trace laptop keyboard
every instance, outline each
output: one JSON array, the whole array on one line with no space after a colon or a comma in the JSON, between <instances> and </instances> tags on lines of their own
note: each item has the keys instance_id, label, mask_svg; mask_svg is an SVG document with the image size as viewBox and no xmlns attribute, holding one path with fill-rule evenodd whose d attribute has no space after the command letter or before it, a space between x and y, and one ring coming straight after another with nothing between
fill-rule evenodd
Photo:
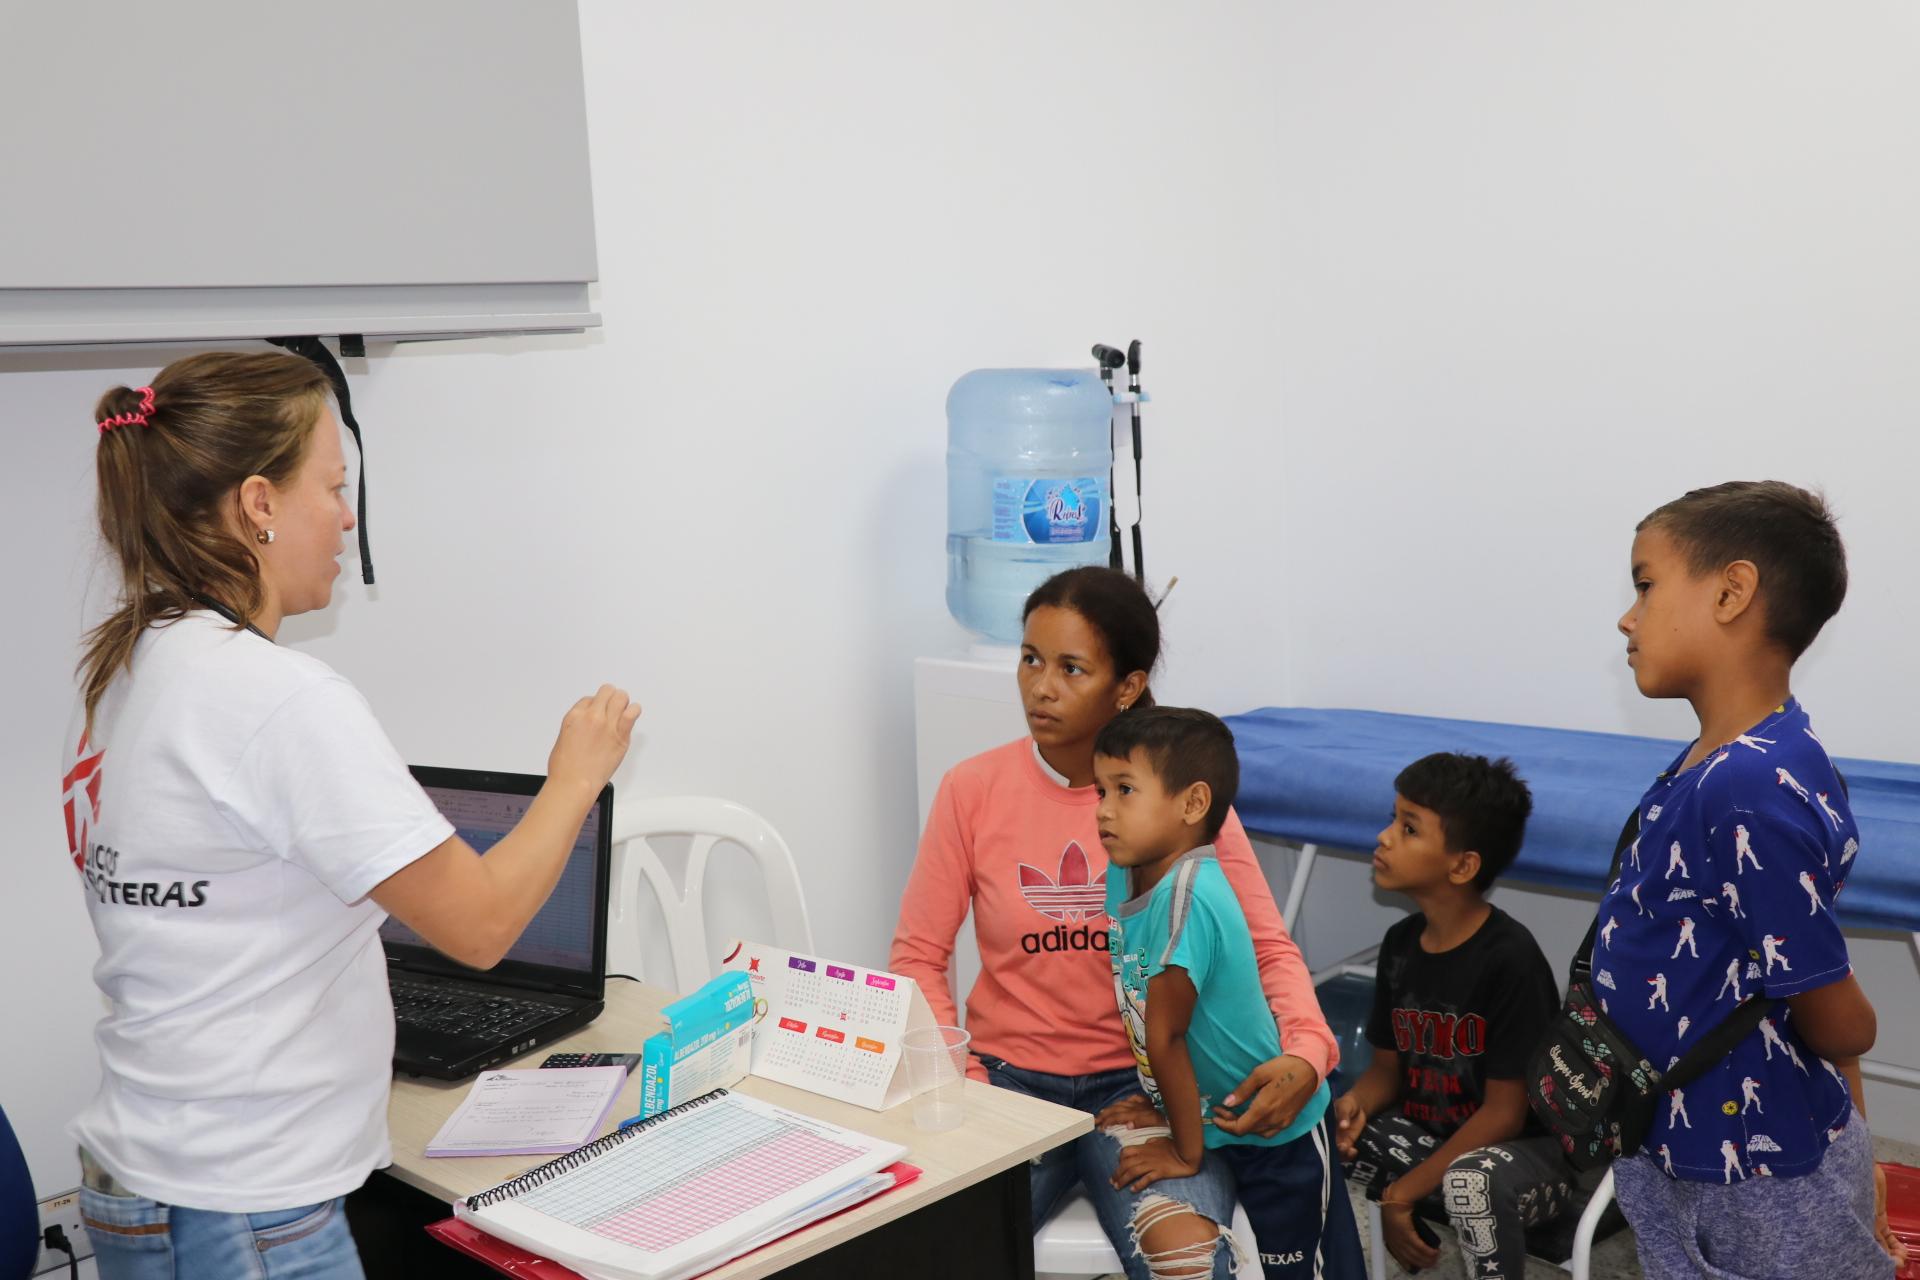
<instances>
[{"instance_id":1,"label":"laptop keyboard","mask_svg":"<svg viewBox=\"0 0 1920 1280\"><path fill-rule=\"evenodd\" d=\"M565 1007L532 999L454 989L438 983L423 982L392 974L388 975L396 1019L402 1025L463 1038L509 1040L566 1012Z\"/></svg>"}]
</instances>

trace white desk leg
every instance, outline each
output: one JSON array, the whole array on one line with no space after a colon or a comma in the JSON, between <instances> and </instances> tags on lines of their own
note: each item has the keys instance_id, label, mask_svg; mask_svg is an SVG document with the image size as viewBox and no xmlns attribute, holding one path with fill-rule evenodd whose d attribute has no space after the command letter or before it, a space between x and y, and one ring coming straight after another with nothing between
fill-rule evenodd
<instances>
[{"instance_id":1,"label":"white desk leg","mask_svg":"<svg viewBox=\"0 0 1920 1280\"><path fill-rule=\"evenodd\" d=\"M1311 872L1318 853L1317 844L1307 843L1301 846L1283 910L1283 922L1289 934L1293 933L1296 927L1299 911L1305 897ZM1920 947L1920 934L1916 934L1916 945Z\"/></svg>"},{"instance_id":2,"label":"white desk leg","mask_svg":"<svg viewBox=\"0 0 1920 1280\"><path fill-rule=\"evenodd\" d=\"M1610 1166L1583 1213L1576 1232L1569 1261L1572 1280L1589 1280L1593 1239L1600 1220L1614 1199L1614 1173Z\"/></svg>"},{"instance_id":3,"label":"white desk leg","mask_svg":"<svg viewBox=\"0 0 1920 1280\"><path fill-rule=\"evenodd\" d=\"M1382 1212L1377 1204L1369 1199L1366 1204L1369 1244L1369 1268L1370 1280L1387 1280L1387 1251L1385 1247Z\"/></svg>"}]
</instances>

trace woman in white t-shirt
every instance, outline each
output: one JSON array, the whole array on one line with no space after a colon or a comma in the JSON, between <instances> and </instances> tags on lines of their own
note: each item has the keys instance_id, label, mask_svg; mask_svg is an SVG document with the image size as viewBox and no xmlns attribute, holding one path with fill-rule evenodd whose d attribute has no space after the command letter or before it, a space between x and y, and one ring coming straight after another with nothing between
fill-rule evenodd
<instances>
[{"instance_id":1,"label":"woman in white t-shirt","mask_svg":"<svg viewBox=\"0 0 1920 1280\"><path fill-rule=\"evenodd\" d=\"M83 1210L104 1280L293 1276L332 1280L363 1275L340 1200L390 1159L385 1121L394 1030L378 928L389 912L453 958L483 969L500 960L554 888L586 812L624 755L639 707L608 686L568 710L549 760L548 781L517 828L479 859L413 780L360 694L322 662L273 643L283 618L327 607L352 513L344 498L346 469L325 375L296 355L209 353L174 362L143 389L116 388L99 401L97 470L100 529L123 574L118 609L86 638L79 709L66 745L64 807L71 853L103 951L94 976L112 1007L95 1032L104 1076L98 1093L71 1127L82 1148Z\"/></svg>"}]
</instances>

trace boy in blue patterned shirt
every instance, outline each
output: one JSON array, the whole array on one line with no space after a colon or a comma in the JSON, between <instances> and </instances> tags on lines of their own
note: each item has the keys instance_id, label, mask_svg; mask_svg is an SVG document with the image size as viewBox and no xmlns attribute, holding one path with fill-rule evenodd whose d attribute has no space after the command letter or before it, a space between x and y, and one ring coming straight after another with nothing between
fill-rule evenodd
<instances>
[{"instance_id":1,"label":"boy in blue patterned shirt","mask_svg":"<svg viewBox=\"0 0 1920 1280\"><path fill-rule=\"evenodd\" d=\"M1637 687L1645 697L1689 699L1700 722L1699 737L1655 781L1640 804L1640 829L1600 907L1592 975L1603 1009L1649 1061L1671 1064L1746 998L1761 994L1777 1002L1766 1019L1707 1075L1668 1095L1639 1154L1615 1163L1618 1201L1635 1231L1642 1265L1650 1280L1708 1275L1735 1280L1891 1277L1895 1266L1865 1120L1858 1060L1875 1042L1875 1015L1854 977L1833 905L1861 848L1843 784L1789 685L1792 665L1842 604L1847 580L1842 541L1821 498L1781 482L1736 482L1691 492L1651 513L1638 527L1631 558L1635 603L1619 622Z\"/></svg>"},{"instance_id":2,"label":"boy in blue patterned shirt","mask_svg":"<svg viewBox=\"0 0 1920 1280\"><path fill-rule=\"evenodd\" d=\"M1120 1012L1129 1034L1147 1099L1134 1099L1104 1113L1100 1122L1122 1145L1113 1182L1134 1191L1158 1184L1161 1192L1143 1199L1134 1226L1138 1246L1157 1280L1223 1275L1228 1263L1220 1247L1234 1204L1196 1201L1191 1180L1205 1157L1228 1166L1258 1245L1260 1272L1269 1280L1362 1280L1366 1266L1324 1118L1331 1094L1324 1082L1291 1124L1272 1136L1236 1135L1212 1123L1221 1103L1258 1064L1280 1055L1283 1048L1263 990L1246 918L1210 847L1237 791L1239 770L1230 729L1206 711L1152 707L1133 710L1110 721L1094 743L1099 835L1114 867L1107 876L1109 948Z\"/></svg>"}]
</instances>

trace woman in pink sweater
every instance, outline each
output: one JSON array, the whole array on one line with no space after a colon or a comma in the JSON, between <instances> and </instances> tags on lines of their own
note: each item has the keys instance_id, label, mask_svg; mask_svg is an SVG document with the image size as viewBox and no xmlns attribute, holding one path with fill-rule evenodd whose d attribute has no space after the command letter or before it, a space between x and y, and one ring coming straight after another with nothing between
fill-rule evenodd
<instances>
[{"instance_id":1,"label":"woman in pink sweater","mask_svg":"<svg viewBox=\"0 0 1920 1280\"><path fill-rule=\"evenodd\" d=\"M960 763L942 780L904 897L889 967L917 979L939 1022L959 1024L948 972L957 931L971 907L983 970L965 1000L978 1074L994 1084L1102 1115L1103 1125L1135 1112L1120 1104L1139 1094L1134 1058L1116 1008L1103 904L1107 858L1097 835L1092 743L1105 724L1127 706L1151 704L1148 679L1159 658L1160 634L1155 607L1137 583L1114 570L1086 566L1048 579L1027 601L1018 678L1030 735ZM1270 1134L1287 1126L1337 1061L1337 1041L1324 1020L1299 950L1288 936L1238 816L1230 812L1215 844L1222 868L1242 902L1285 1053L1261 1066L1226 1099L1214 1122L1232 1131ZM1098 1131L1041 1157L1032 1172L1033 1221L1041 1225L1075 1183L1085 1187L1133 1280L1149 1275L1128 1231L1141 1197L1110 1185L1119 1146ZM1194 1178L1161 1181L1150 1188L1221 1222L1232 1206L1231 1178L1210 1160Z\"/></svg>"}]
</instances>

